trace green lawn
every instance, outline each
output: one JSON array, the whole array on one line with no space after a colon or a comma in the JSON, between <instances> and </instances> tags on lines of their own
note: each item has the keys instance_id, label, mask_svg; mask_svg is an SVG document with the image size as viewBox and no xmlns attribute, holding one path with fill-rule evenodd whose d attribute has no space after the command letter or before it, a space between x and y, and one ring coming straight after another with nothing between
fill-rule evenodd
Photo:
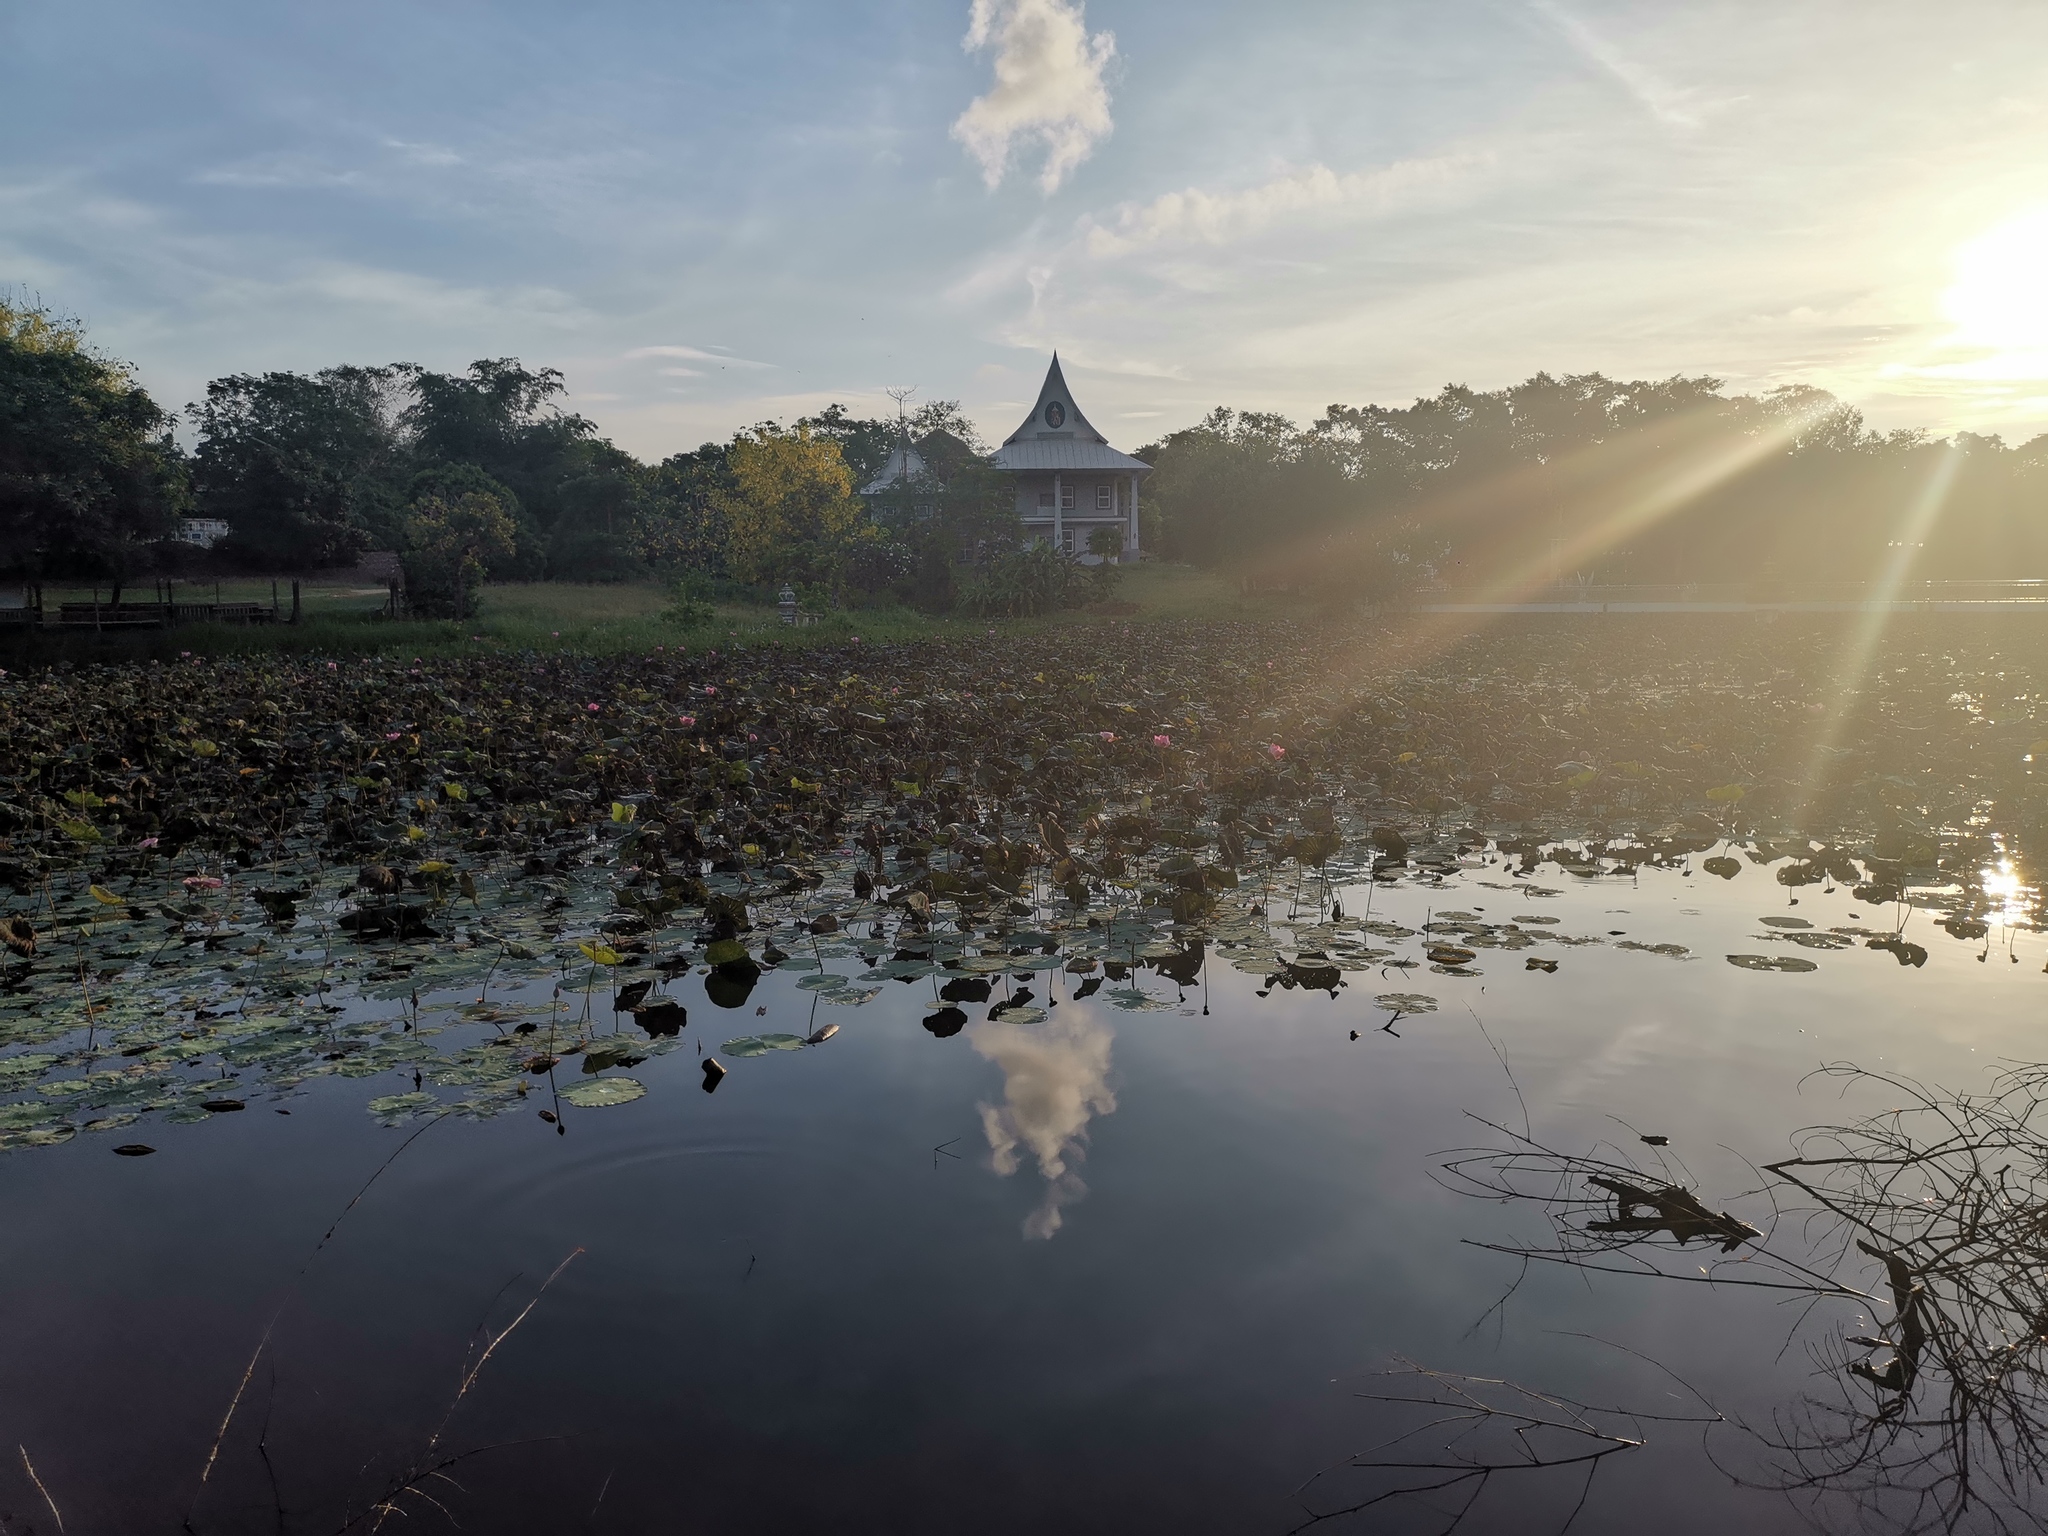
<instances>
[{"instance_id":1,"label":"green lawn","mask_svg":"<svg viewBox=\"0 0 2048 1536\"><path fill-rule=\"evenodd\" d=\"M799 630L785 628L775 608L718 604L713 621L685 629L661 617L671 601L670 588L652 583L604 584L537 583L486 587L477 617L463 622L388 619L380 613L387 594L379 587L301 584L302 623L251 627L206 625L114 635L68 634L6 643L16 660L31 662L262 652L441 656L511 650L563 650L591 654L652 650L657 644L698 648L763 642L840 643L854 636L877 642L933 636L1030 632L1049 627L1171 619L1275 616L1293 610L1284 599L1242 597L1226 579L1190 568L1154 562L1128 569L1115 601L1137 605L1137 613L1107 615L1071 610L1041 620L1012 621L930 616L895 607L834 612ZM222 580L217 589L222 602L271 602L271 583L264 579ZM213 601L215 582L178 582L174 593L179 601ZM45 606L92 600L93 590L48 587ZM154 589L146 583L123 592L129 600L149 601ZM289 612L289 582L278 585L281 606Z\"/></svg>"}]
</instances>

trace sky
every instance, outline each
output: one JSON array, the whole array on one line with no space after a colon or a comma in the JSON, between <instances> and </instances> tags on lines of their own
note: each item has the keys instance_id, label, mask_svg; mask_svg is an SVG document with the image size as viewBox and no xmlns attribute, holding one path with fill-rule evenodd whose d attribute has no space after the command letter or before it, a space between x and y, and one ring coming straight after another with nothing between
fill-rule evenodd
<instances>
[{"instance_id":1,"label":"sky","mask_svg":"<svg viewBox=\"0 0 2048 1536\"><path fill-rule=\"evenodd\" d=\"M75 315L168 406L184 406L217 375L404 360L446 370L505 355L564 371L570 407L649 460L839 400L860 414L892 413L888 386L955 401L997 442L1017 426L1056 347L1080 405L1113 442L1132 449L1225 404L1311 420L1331 403L1399 405L1453 382L1494 389L1541 370L1643 377L1712 373L1740 391L1815 384L1860 406L1874 426L1998 432L2016 443L2048 429L2048 5L2027 0L1398 0L698 0L694 3L206 0L16 0L0 9L0 285Z\"/></svg>"}]
</instances>

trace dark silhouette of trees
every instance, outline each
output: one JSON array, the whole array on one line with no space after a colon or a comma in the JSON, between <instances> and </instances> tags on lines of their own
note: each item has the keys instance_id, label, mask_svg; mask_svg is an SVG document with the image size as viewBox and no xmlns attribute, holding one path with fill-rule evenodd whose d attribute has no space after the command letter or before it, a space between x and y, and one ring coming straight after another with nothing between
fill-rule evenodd
<instances>
[{"instance_id":1,"label":"dark silhouette of trees","mask_svg":"<svg viewBox=\"0 0 2048 1536\"><path fill-rule=\"evenodd\" d=\"M185 463L169 433L171 420L131 378L128 367L101 355L88 346L81 326L40 306L0 300L0 568L27 574L108 576L117 582L140 562L148 545L168 535L186 499Z\"/></svg>"},{"instance_id":2,"label":"dark silhouette of trees","mask_svg":"<svg viewBox=\"0 0 2048 1536\"><path fill-rule=\"evenodd\" d=\"M394 368L335 367L309 377L290 373L236 375L214 381L193 411L200 435L193 476L199 511L232 527L230 549L254 565L315 566L346 564L371 545L391 542L403 503L401 489L412 458L397 421L403 374Z\"/></svg>"},{"instance_id":3,"label":"dark silhouette of trees","mask_svg":"<svg viewBox=\"0 0 2048 1536\"><path fill-rule=\"evenodd\" d=\"M1423 576L1461 586L1528 587L1557 581L1708 582L1981 579L2048 576L2048 437L2014 450L1997 438L1960 433L1946 442L1913 432L1873 433L1858 412L1821 391L1793 385L1758 396L1730 395L1709 376L1649 381L1540 374L1506 389L1482 393L1454 384L1405 408L1332 406L1306 429L1280 416L1223 410L1138 452L1156 465L1149 496L1159 519L1157 545L1170 555L1260 581L1355 590Z\"/></svg>"}]
</instances>

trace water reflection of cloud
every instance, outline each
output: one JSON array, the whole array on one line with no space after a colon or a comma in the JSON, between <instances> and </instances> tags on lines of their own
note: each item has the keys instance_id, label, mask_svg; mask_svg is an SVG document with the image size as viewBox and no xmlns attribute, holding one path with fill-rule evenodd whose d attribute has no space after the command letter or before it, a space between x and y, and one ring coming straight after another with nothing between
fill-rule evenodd
<instances>
[{"instance_id":1,"label":"water reflection of cloud","mask_svg":"<svg viewBox=\"0 0 2048 1536\"><path fill-rule=\"evenodd\" d=\"M1003 1103L978 1105L996 1173L1005 1177L1016 1172L1026 1155L1034 1157L1048 1186L1045 1198L1023 1225L1026 1237L1049 1238L1063 1223L1063 1208L1084 1196L1087 1188L1070 1165L1081 1161L1088 1123L1094 1115L1112 1113L1117 1105L1107 1083L1113 1032L1105 1022L1068 1010L1041 1025L997 1020L979 1022L966 1031L975 1051L1001 1068L1005 1077Z\"/></svg>"}]
</instances>

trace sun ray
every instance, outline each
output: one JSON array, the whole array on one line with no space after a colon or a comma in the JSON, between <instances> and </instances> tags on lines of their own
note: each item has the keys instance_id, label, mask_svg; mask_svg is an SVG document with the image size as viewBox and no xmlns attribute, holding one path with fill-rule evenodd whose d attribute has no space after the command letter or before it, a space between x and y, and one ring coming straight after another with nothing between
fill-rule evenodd
<instances>
[{"instance_id":1,"label":"sun ray","mask_svg":"<svg viewBox=\"0 0 2048 1536\"><path fill-rule=\"evenodd\" d=\"M1787 823L1796 827L1825 788L1826 777L1859 695L1859 685L1891 620L1894 604L1921 547L1938 522L1963 463L1964 453L1951 446L1941 453L1900 523L1876 582L1868 590L1829 672L1827 710L1808 756L1798 798L1788 809Z\"/></svg>"}]
</instances>

